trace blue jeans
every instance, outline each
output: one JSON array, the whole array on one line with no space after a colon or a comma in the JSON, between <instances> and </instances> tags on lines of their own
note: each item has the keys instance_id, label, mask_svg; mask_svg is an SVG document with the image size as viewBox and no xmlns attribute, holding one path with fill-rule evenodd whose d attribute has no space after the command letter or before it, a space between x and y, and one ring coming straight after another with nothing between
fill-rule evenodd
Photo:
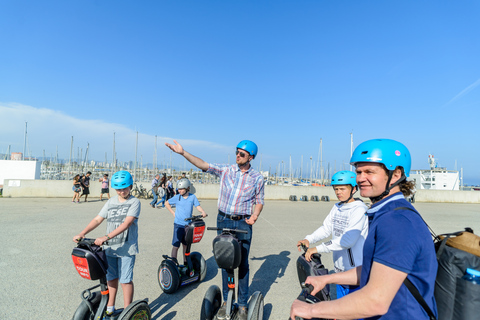
<instances>
[{"instance_id":1,"label":"blue jeans","mask_svg":"<svg viewBox=\"0 0 480 320\"><path fill-rule=\"evenodd\" d=\"M153 192L153 197L154 197L152 201L151 200L150 205L156 205L156 204L158 197L157 193L155 192Z\"/></svg>"},{"instance_id":2,"label":"blue jeans","mask_svg":"<svg viewBox=\"0 0 480 320\"><path fill-rule=\"evenodd\" d=\"M348 294L358 290L359 288L359 286L345 286L336 284L338 285L336 285L337 299L338 299Z\"/></svg>"},{"instance_id":3,"label":"blue jeans","mask_svg":"<svg viewBox=\"0 0 480 320\"><path fill-rule=\"evenodd\" d=\"M241 306L247 307L249 294L249 267L248 258L252 237L252 226L247 224L244 219L235 221L220 215L217 215L217 228L224 228L239 229L248 231L248 234L238 233L236 236L240 243L241 247L241 261L238 270L238 275L239 283L237 284L238 288L238 305ZM222 292L225 301L228 296L228 285L227 272L222 268ZM219 234L222 232L218 231L216 232Z\"/></svg>"},{"instance_id":4,"label":"blue jeans","mask_svg":"<svg viewBox=\"0 0 480 320\"><path fill-rule=\"evenodd\" d=\"M164 195L158 202L154 204L156 206L160 203L162 203L162 207L165 207L166 194L164 194ZM156 197L155 200L156 202Z\"/></svg>"},{"instance_id":5,"label":"blue jeans","mask_svg":"<svg viewBox=\"0 0 480 320\"><path fill-rule=\"evenodd\" d=\"M336 284L337 299L339 299L345 296L350 293L357 291L361 287L357 286L345 286ZM365 320L363 319L356 319L359 320Z\"/></svg>"}]
</instances>

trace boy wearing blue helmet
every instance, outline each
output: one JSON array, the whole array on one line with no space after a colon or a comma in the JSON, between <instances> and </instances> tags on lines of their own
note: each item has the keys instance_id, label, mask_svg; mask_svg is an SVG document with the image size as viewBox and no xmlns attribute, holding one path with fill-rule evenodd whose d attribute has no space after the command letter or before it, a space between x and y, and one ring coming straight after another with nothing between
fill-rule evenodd
<instances>
[{"instance_id":1,"label":"boy wearing blue helmet","mask_svg":"<svg viewBox=\"0 0 480 320\"><path fill-rule=\"evenodd\" d=\"M236 150L236 165L208 163L184 150L182 146L174 139L174 144L165 143L171 150L183 156L191 163L202 170L220 177L220 187L218 205L217 227L246 230L247 234L240 233L236 235L241 245L241 261L238 270L238 297L239 311L237 315L237 320L247 320L248 314L249 269L248 258L252 236L252 226L257 220L263 208L264 202L264 182L263 177L260 173L253 169L250 163L256 156L258 152L257 144L246 139L238 143ZM226 302L228 294L228 283L226 270L222 269L223 290L223 297ZM226 318L226 303L224 302L215 316L217 320L222 320Z\"/></svg>"},{"instance_id":2,"label":"boy wearing blue helmet","mask_svg":"<svg viewBox=\"0 0 480 320\"><path fill-rule=\"evenodd\" d=\"M364 245L362 267L348 271L320 277L309 277L306 281L314 286L313 295L329 283L360 284L359 290L341 299L313 305L307 305L297 300L292 305L291 316L352 319L362 317L370 319L395 320L413 319L418 320L434 319L438 317L434 295L435 279L437 271L437 262L434 246L428 228L419 214L405 198L411 195L414 189L414 182L407 180L411 164L410 153L404 145L396 141L387 139L377 139L364 142L355 149L350 162L356 167L357 181L361 195L371 199L372 205L367 212L369 223L369 232ZM425 308L421 306L406 285L414 286L427 304Z\"/></svg>"},{"instance_id":3,"label":"boy wearing blue helmet","mask_svg":"<svg viewBox=\"0 0 480 320\"><path fill-rule=\"evenodd\" d=\"M365 213L368 207L359 199L354 199L353 196L357 190L356 175L353 171L339 171L332 178L332 185L339 202L335 204L328 215L325 219L322 226L303 240L298 241L297 246L300 252L302 243L309 248L305 255L306 260L310 261L311 255L315 253L333 253L335 272L343 272L357 267L362 265L362 257L363 247L368 231L368 221ZM350 286L337 284L337 298L341 298L347 294L358 289L358 286ZM315 247L309 245L331 236L331 240L322 243Z\"/></svg>"},{"instance_id":4,"label":"boy wearing blue helmet","mask_svg":"<svg viewBox=\"0 0 480 320\"><path fill-rule=\"evenodd\" d=\"M126 307L132 302L134 289L133 282L133 270L135 262L135 258L138 251L138 227L137 223L141 208L140 201L129 193L131 192L133 181L131 174L126 171L118 171L112 177L111 184L112 188L116 190L118 197L113 197L108 200L99 213L87 226L84 230L72 239L76 242L97 227L107 218L107 230L105 236L100 237L95 240L96 245L103 245L107 258L108 263L107 276L107 285L110 293L106 311L107 315L113 314L118 284L120 281L122 287L124 299L124 307Z\"/></svg>"}]
</instances>

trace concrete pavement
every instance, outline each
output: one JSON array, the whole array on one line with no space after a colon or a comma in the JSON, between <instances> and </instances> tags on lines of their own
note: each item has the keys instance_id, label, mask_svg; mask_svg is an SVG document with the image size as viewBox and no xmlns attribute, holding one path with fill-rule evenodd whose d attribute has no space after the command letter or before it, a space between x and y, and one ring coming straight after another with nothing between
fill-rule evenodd
<instances>
[{"instance_id":1,"label":"concrete pavement","mask_svg":"<svg viewBox=\"0 0 480 320\"><path fill-rule=\"evenodd\" d=\"M70 319L79 304L81 291L98 283L83 279L77 273L71 260L71 253L73 246L72 237L82 230L105 204L95 199L87 203L73 204L66 198L0 198L0 238L2 245L0 249L0 319ZM296 242L320 226L334 202L310 202L266 201L263 213L255 225L250 255L250 265L251 293L258 290L265 296L264 319L287 319L292 302L300 292L295 263L299 253L295 246ZM198 319L204 294L210 285L221 285L221 277L212 254L212 241L216 233L207 230L202 241L192 246L192 251L199 251L207 262L207 276L203 282L180 288L176 293L169 295L163 293L157 282L157 270L164 254L170 254L173 223L173 216L165 209L152 209L146 200L142 200L142 210L139 221L139 246L140 250L134 271L135 299L148 298L154 319ZM415 203L416 207L436 233L459 231L468 226L480 234L480 204ZM207 226L214 226L216 217L216 200L200 200L202 206L210 216L205 219ZM324 254L321 259L328 268L332 269L332 259L330 254ZM106 225L102 225L88 237L104 236ZM120 288L117 300L117 307L121 307L124 302ZM400 244L409 239L399 239Z\"/></svg>"}]
</instances>

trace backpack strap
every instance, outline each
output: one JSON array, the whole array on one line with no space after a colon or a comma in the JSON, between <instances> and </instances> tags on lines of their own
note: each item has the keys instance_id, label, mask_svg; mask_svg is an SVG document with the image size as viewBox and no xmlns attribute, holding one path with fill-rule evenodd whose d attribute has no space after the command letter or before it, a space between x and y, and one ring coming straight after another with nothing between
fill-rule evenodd
<instances>
[{"instance_id":1,"label":"backpack strap","mask_svg":"<svg viewBox=\"0 0 480 320\"><path fill-rule=\"evenodd\" d=\"M428 315L430 320L436 320L436 318L428 305L413 283L409 280L407 275L403 283L418 302L423 308ZM412 209L407 207L398 207L393 210L409 210L414 212L418 214L422 219L425 223L429 229L434 239L437 239L438 237L423 219L419 213Z\"/></svg>"},{"instance_id":2,"label":"backpack strap","mask_svg":"<svg viewBox=\"0 0 480 320\"><path fill-rule=\"evenodd\" d=\"M426 312L428 315L430 320L436 320L436 319L433 313L430 308L427 304L418 290L412 282L407 277L404 281L405 286L408 288L411 293L423 308Z\"/></svg>"}]
</instances>

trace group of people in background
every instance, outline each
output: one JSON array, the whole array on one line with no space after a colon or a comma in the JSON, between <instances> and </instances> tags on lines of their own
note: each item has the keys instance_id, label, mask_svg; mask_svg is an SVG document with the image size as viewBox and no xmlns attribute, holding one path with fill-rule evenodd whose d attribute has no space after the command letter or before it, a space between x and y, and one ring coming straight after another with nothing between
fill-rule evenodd
<instances>
[{"instance_id":1,"label":"group of people in background","mask_svg":"<svg viewBox=\"0 0 480 320\"><path fill-rule=\"evenodd\" d=\"M78 174L74 176L72 189L74 193L72 199L72 203L80 203L80 198L85 195L85 202L88 202L88 196L90 193L90 176L93 174L89 171L84 175ZM103 201L103 195L106 194L108 199L110 199L109 186L109 181L108 174L104 174L104 176L98 180L102 183L100 197L100 201Z\"/></svg>"},{"instance_id":2,"label":"group of people in background","mask_svg":"<svg viewBox=\"0 0 480 320\"><path fill-rule=\"evenodd\" d=\"M152 181L151 185L153 193L153 199L150 203L151 208L165 208L165 202L171 198L176 194L178 194L178 190L175 189L173 183L173 176L168 176L164 173L160 179L160 174L156 174L156 175ZM186 178L184 173L179 179Z\"/></svg>"}]
</instances>

